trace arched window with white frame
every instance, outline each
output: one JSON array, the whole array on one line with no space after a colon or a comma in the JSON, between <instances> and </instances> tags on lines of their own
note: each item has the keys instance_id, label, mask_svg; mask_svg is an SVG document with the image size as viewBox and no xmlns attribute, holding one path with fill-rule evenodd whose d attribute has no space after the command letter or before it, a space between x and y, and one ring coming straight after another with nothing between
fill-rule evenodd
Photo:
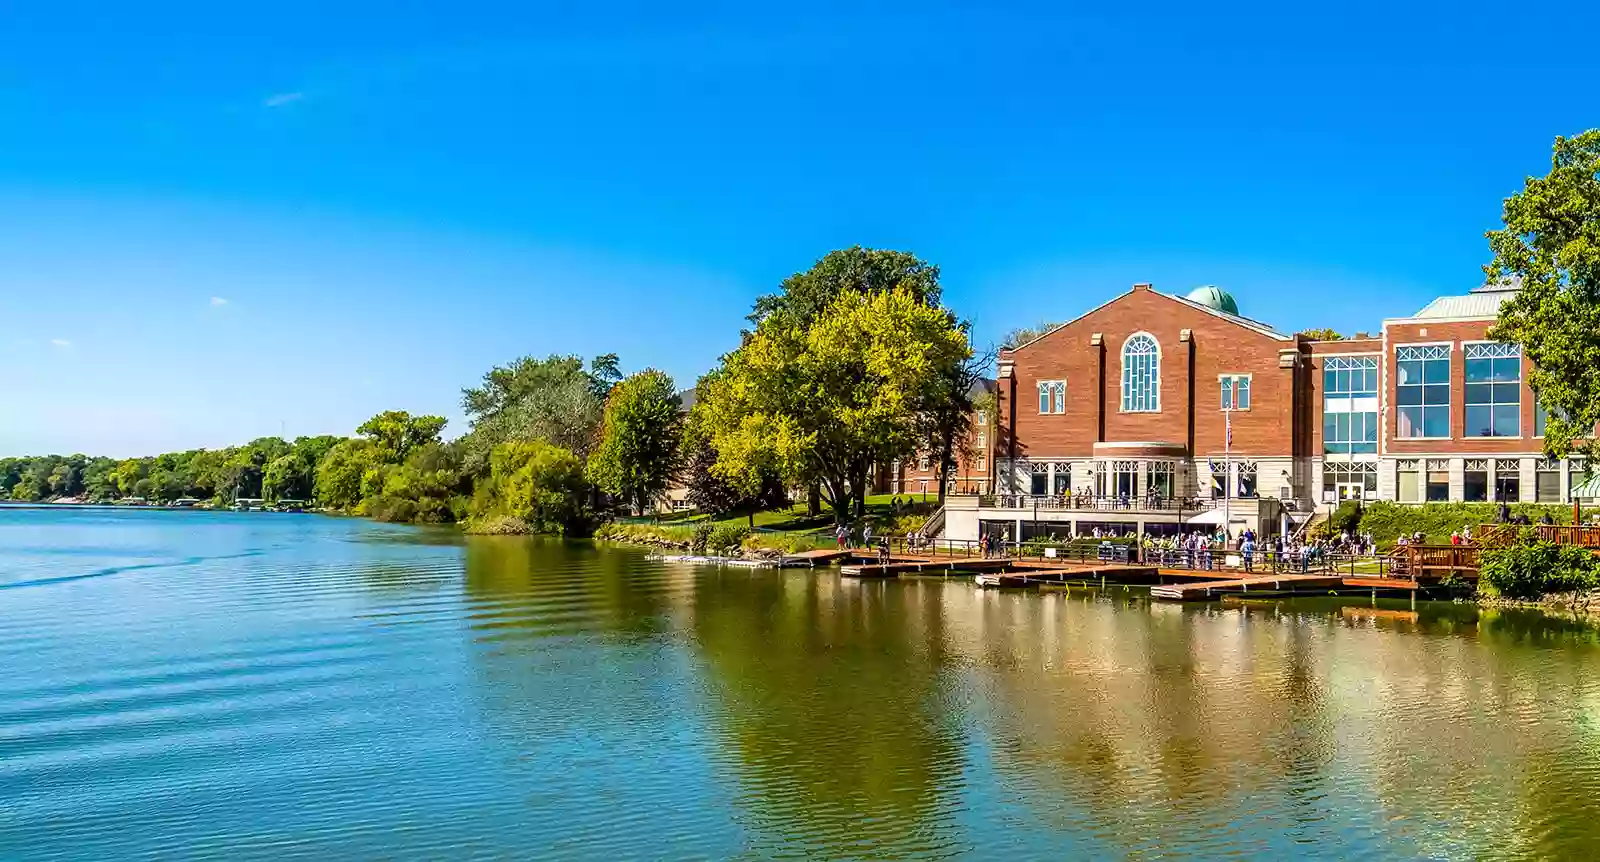
<instances>
[{"instance_id":1,"label":"arched window with white frame","mask_svg":"<svg viewBox=\"0 0 1600 862\"><path fill-rule=\"evenodd\" d=\"M1122 378L1121 409L1125 412L1160 412L1160 349L1154 337L1142 332L1130 336L1124 344L1122 351Z\"/></svg>"}]
</instances>

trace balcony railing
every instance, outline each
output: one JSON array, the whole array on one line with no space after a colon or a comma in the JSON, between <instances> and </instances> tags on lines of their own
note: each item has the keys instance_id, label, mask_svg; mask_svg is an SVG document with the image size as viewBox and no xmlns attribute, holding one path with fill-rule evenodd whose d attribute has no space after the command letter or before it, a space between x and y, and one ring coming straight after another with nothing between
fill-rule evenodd
<instances>
[{"instance_id":1,"label":"balcony railing","mask_svg":"<svg viewBox=\"0 0 1600 862\"><path fill-rule=\"evenodd\" d=\"M1198 513L1220 507L1224 501L1210 498L1151 495L1142 496L1073 494L1047 495L990 494L980 496L980 507L987 508L1038 511L1166 511ZM1253 498L1234 498L1240 501Z\"/></svg>"}]
</instances>

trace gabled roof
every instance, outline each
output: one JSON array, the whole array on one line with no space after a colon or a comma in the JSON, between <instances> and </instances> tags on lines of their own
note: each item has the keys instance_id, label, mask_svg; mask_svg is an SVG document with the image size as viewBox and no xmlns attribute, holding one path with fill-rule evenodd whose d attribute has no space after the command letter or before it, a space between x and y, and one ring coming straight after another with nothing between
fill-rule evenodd
<instances>
[{"instance_id":1,"label":"gabled roof","mask_svg":"<svg viewBox=\"0 0 1600 862\"><path fill-rule=\"evenodd\" d=\"M1179 303L1249 329L1259 334L1282 341L1291 342L1295 341L1294 337L1280 332L1261 322L1215 309L1201 303L1182 297L1163 293L1150 289L1150 293ZM1077 322L1114 303L1134 293L1131 291L1117 295L1072 319L1058 325L1025 343L1009 349L1012 353L1032 345L1062 328Z\"/></svg>"}]
</instances>

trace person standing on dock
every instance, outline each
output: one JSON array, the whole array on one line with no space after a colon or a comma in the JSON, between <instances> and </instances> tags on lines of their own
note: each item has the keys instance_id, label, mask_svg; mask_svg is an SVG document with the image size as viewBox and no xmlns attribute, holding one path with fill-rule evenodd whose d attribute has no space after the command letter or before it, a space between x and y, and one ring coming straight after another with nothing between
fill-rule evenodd
<instances>
[{"instance_id":1,"label":"person standing on dock","mask_svg":"<svg viewBox=\"0 0 1600 862\"><path fill-rule=\"evenodd\" d=\"M1253 572L1253 555L1256 548L1253 533L1248 530L1243 537L1240 546L1243 562L1245 572Z\"/></svg>"}]
</instances>

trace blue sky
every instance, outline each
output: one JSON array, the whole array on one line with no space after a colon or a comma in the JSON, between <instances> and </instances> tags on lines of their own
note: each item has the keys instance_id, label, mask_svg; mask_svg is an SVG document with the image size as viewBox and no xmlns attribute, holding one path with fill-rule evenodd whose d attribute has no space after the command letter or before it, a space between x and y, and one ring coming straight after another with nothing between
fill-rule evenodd
<instances>
[{"instance_id":1,"label":"blue sky","mask_svg":"<svg viewBox=\"0 0 1600 862\"><path fill-rule=\"evenodd\" d=\"M1548 166L1550 140L1600 123L1592 90L1600 59L1562 34L1594 33L1600 14L1591 4L1050 4L561 4L118 4L65 2L8 7L0 49L0 454L84 451L118 456L235 443L266 434L344 433L382 408L447 414L460 434L459 393L492 365L526 354L619 352L627 370L658 366L686 385L733 344L751 299L830 249L855 243L911 250L943 266L948 303L973 320L981 343L1019 325L1074 316L1141 280L1172 293L1215 282L1235 293L1244 312L1288 330L1319 325L1358 330L1476 284L1502 198Z\"/></svg>"}]
</instances>

